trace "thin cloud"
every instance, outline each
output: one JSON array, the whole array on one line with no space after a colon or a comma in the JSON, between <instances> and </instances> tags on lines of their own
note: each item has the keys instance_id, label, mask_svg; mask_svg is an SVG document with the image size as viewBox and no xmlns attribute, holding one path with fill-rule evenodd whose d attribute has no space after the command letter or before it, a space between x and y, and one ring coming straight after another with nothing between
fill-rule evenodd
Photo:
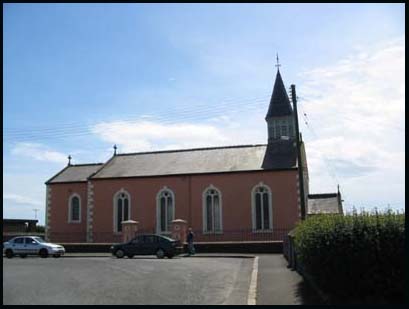
<instances>
[{"instance_id":1,"label":"thin cloud","mask_svg":"<svg viewBox=\"0 0 409 309\"><path fill-rule=\"evenodd\" d=\"M38 143L19 142L15 145L11 151L12 156L13 155L26 157L41 161L44 161L56 163L67 163L67 157L65 154L52 150L48 146Z\"/></svg>"},{"instance_id":2,"label":"thin cloud","mask_svg":"<svg viewBox=\"0 0 409 309\"><path fill-rule=\"evenodd\" d=\"M200 147L212 145L222 145L228 143L229 140L218 127L205 124L179 123L166 125L146 120L128 122L120 121L99 123L90 129L103 140L112 143L117 143L124 152L152 150L157 149L168 149L170 145L176 148Z\"/></svg>"},{"instance_id":3,"label":"thin cloud","mask_svg":"<svg viewBox=\"0 0 409 309\"><path fill-rule=\"evenodd\" d=\"M44 202L28 197L17 194L12 194L14 193L7 194L7 193L3 195L3 201L7 202L11 202L15 204L23 205L38 206L43 206L44 204Z\"/></svg>"},{"instance_id":4,"label":"thin cloud","mask_svg":"<svg viewBox=\"0 0 409 309\"><path fill-rule=\"evenodd\" d=\"M385 179L401 179L404 174L405 140L404 134L405 94L405 47L403 38L397 38L376 47L366 47L366 51L361 51L342 59L336 64L307 71L300 74L303 80L298 92L300 97L300 112L305 112L307 116L300 115L305 132L304 136L309 136L306 145L310 176L311 189L319 192L322 187L328 188L328 178L322 175L323 171L328 171L328 162L352 197L356 200L368 198L368 192L364 187L370 182L372 192L381 192L389 187L390 181L386 184ZM393 187L394 196L389 198L404 200L404 191L397 192L398 184ZM308 121L308 126L303 125L303 121ZM384 199L388 194L382 194ZM328 159L325 163L322 158Z\"/></svg>"}]
</instances>

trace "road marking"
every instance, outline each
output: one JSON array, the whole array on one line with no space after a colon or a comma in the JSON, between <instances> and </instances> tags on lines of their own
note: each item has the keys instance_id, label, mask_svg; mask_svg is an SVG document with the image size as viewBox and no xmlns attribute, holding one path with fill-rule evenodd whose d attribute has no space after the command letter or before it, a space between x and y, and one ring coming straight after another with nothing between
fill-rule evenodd
<instances>
[{"instance_id":1,"label":"road marking","mask_svg":"<svg viewBox=\"0 0 409 309\"><path fill-rule=\"evenodd\" d=\"M252 273L251 276L251 280L250 284L249 289L247 304L250 305L256 305L256 299L257 285L258 265L258 261L259 257L257 255L254 260Z\"/></svg>"}]
</instances>

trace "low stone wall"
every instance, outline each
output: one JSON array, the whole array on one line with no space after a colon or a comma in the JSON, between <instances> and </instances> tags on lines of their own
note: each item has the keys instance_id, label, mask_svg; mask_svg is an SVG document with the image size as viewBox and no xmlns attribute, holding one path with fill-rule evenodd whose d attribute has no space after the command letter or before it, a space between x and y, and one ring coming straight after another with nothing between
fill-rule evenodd
<instances>
[{"instance_id":1,"label":"low stone wall","mask_svg":"<svg viewBox=\"0 0 409 309\"><path fill-rule=\"evenodd\" d=\"M58 243L63 246L65 247L66 253L109 253L109 250L112 245L112 243Z\"/></svg>"},{"instance_id":2,"label":"low stone wall","mask_svg":"<svg viewBox=\"0 0 409 309\"><path fill-rule=\"evenodd\" d=\"M283 241L270 241L268 242L232 242L196 243L194 244L196 253L283 253ZM187 244L186 246L185 251L187 251Z\"/></svg>"},{"instance_id":3,"label":"low stone wall","mask_svg":"<svg viewBox=\"0 0 409 309\"><path fill-rule=\"evenodd\" d=\"M283 245L282 241L271 241L269 242L220 242L206 243L202 242L194 244L196 253L283 253ZM103 253L109 252L109 248L113 244L109 243L61 243L65 248L67 253ZM187 243L184 246L184 252L187 252Z\"/></svg>"},{"instance_id":4,"label":"low stone wall","mask_svg":"<svg viewBox=\"0 0 409 309\"><path fill-rule=\"evenodd\" d=\"M283 248L283 254L288 262L288 268L297 272L298 272L319 296L323 302L325 304L329 303L329 296L324 293L315 281L314 278L305 271L303 266L297 258L297 253L295 249L293 231L288 234L284 241Z\"/></svg>"}]
</instances>

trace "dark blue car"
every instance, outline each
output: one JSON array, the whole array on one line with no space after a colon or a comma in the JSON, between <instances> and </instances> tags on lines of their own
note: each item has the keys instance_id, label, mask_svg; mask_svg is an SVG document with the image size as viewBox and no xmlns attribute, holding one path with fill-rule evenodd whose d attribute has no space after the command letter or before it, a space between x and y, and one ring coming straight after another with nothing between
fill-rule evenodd
<instances>
[{"instance_id":1,"label":"dark blue car","mask_svg":"<svg viewBox=\"0 0 409 309\"><path fill-rule=\"evenodd\" d=\"M125 256L131 258L136 255L155 255L159 258L163 258L165 257L171 258L180 252L180 242L171 238L165 236L152 234L143 234L145 235L140 235L129 241L129 242L117 244L112 245L110 249L111 253L118 258L122 258Z\"/></svg>"}]
</instances>

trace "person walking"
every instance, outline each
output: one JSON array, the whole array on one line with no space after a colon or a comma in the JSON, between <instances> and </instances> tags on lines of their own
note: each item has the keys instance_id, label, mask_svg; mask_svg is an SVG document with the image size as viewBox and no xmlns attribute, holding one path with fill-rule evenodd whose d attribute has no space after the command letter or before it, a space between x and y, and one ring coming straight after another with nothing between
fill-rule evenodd
<instances>
[{"instance_id":1,"label":"person walking","mask_svg":"<svg viewBox=\"0 0 409 309\"><path fill-rule=\"evenodd\" d=\"M193 244L194 234L191 227L189 227L187 236L188 250L188 255L194 255L195 253L194 245Z\"/></svg>"}]
</instances>

